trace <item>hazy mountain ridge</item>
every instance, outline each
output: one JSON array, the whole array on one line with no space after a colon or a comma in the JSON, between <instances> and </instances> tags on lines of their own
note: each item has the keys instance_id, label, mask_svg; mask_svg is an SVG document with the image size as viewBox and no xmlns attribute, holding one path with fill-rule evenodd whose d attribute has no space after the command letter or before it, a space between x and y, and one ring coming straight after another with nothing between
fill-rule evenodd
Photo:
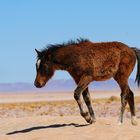
<instances>
[{"instance_id":1,"label":"hazy mountain ridge","mask_svg":"<svg viewBox=\"0 0 140 140\"><path fill-rule=\"evenodd\" d=\"M51 90L51 92L55 91L53 92L60 91L58 92L65 91L75 91L73 90L77 87L76 86L75 82L71 79L65 80L66 79L63 79L59 80L50 80L46 85L46 86L40 89L37 89L34 85L33 83L21 83L23 82L15 83L0 83L0 92L27 92L25 91L31 92L35 91L46 92L50 92ZM112 79L110 80L99 82L92 82L89 87L90 87L90 90L115 90L119 89L119 87L117 83L113 80ZM137 89L137 86L134 80L132 79L130 79L129 82L131 88L136 89Z\"/></svg>"}]
</instances>

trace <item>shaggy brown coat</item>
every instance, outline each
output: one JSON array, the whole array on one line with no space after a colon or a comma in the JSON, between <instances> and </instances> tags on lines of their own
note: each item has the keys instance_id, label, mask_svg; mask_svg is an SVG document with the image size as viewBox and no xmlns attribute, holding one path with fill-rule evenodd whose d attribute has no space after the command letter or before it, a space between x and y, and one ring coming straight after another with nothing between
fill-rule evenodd
<instances>
[{"instance_id":1,"label":"shaggy brown coat","mask_svg":"<svg viewBox=\"0 0 140 140\"><path fill-rule=\"evenodd\" d=\"M85 118L87 122L91 123L95 121L95 117L90 98L88 89L88 85L93 81L101 81L109 79L113 77L119 85L121 89L121 101L122 105L121 109L120 122L123 123L123 115L125 107L127 103L129 104L132 117L132 124L136 125L135 114L134 97L133 93L130 89L128 83L128 78L133 70L136 62L136 57L138 61L138 70L136 79L139 85L140 81L140 51L135 48L130 48L126 45L120 42L107 42L95 43L88 40L83 40L83 39L76 42L71 41L67 43L61 44L51 45L41 51L36 51L38 55L37 66L37 74L35 82L35 87L41 87L45 85L47 81L51 78L56 70L64 70L68 71L75 81L78 87L75 89L74 96L79 106L81 115ZM89 112L84 112L82 103L80 97L81 93L83 96L86 104L88 108Z\"/></svg>"}]
</instances>

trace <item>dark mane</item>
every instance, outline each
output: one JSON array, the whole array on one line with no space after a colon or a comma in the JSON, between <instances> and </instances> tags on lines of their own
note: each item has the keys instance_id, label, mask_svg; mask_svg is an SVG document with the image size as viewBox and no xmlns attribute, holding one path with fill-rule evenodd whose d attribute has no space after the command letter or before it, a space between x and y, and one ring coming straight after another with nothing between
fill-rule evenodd
<instances>
[{"instance_id":1,"label":"dark mane","mask_svg":"<svg viewBox=\"0 0 140 140\"><path fill-rule=\"evenodd\" d=\"M87 39L80 38L75 40L70 40L67 42L65 42L61 44L50 44L46 46L48 47L43 48L41 51L39 56L37 57L40 58L45 55L45 54L50 53L57 50L57 49L69 46L76 45L81 44L79 43L89 42L89 40Z\"/></svg>"}]
</instances>

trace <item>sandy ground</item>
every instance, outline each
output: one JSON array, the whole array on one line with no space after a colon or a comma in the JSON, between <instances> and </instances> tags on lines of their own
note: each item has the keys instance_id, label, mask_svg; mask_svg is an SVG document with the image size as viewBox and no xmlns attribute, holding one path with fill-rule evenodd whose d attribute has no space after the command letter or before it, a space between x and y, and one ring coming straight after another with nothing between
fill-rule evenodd
<instances>
[{"instance_id":1,"label":"sandy ground","mask_svg":"<svg viewBox=\"0 0 140 140\"><path fill-rule=\"evenodd\" d=\"M94 98L93 104L96 115L97 120L96 124L88 125L83 118L79 115L79 111L78 107L73 98L73 94L68 93L66 94L62 93L50 94L39 94L35 93L29 94L18 94L20 93L14 94L0 94L0 140L140 140L140 97L136 97L136 109L138 120L138 126L131 126L130 115L130 111L127 106L124 119L125 120L123 125L119 126L117 121L118 119L118 114L120 106L119 93L118 91L111 93L112 92L96 93L92 95L93 100ZM137 90L136 95L140 95L140 94Z\"/></svg>"},{"instance_id":2,"label":"sandy ground","mask_svg":"<svg viewBox=\"0 0 140 140\"><path fill-rule=\"evenodd\" d=\"M88 126L80 116L73 116L67 117L69 116L65 117L33 117L19 118L1 119L0 122L0 140L139 140L140 138L140 125L137 126L132 126L129 121L130 120L126 119L123 125L119 126L117 123L116 118L98 118L97 122L96 123ZM139 121L138 119L139 123L140 124L140 119Z\"/></svg>"}]
</instances>

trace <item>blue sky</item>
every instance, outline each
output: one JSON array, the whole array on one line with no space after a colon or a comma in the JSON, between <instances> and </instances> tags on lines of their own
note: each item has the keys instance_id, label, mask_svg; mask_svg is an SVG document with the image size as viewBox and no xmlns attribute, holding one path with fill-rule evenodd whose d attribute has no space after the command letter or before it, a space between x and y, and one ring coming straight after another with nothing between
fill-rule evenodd
<instances>
[{"instance_id":1,"label":"blue sky","mask_svg":"<svg viewBox=\"0 0 140 140\"><path fill-rule=\"evenodd\" d=\"M121 41L131 46L135 46L140 48L140 1L138 0L84 0L30 0L0 0L0 83L19 82L28 82L33 83L35 76L35 67L36 55L34 50L35 48L40 49L48 44L53 43L60 43L71 39L75 39L79 37L84 37L89 39L93 41ZM54 75L54 79L66 78L66 79L71 77L65 72L59 72ZM135 78L135 71L131 76L131 78Z\"/></svg>"}]
</instances>

